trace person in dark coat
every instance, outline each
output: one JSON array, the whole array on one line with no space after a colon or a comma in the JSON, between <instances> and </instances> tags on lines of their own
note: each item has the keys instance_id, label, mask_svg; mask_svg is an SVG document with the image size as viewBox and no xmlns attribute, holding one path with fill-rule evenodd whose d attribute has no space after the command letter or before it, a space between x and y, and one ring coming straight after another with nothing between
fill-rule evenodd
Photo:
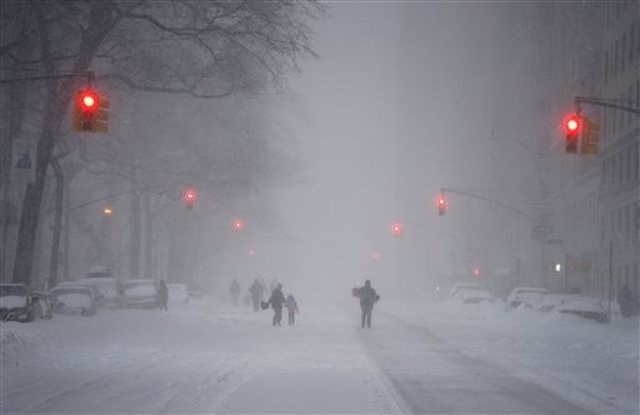
<instances>
[{"instance_id":1,"label":"person in dark coat","mask_svg":"<svg viewBox=\"0 0 640 415\"><path fill-rule=\"evenodd\" d=\"M164 280L160 280L158 290L158 296L160 304L160 309L163 310L168 311L168 288L166 283Z\"/></svg>"},{"instance_id":2,"label":"person in dark coat","mask_svg":"<svg viewBox=\"0 0 640 415\"><path fill-rule=\"evenodd\" d=\"M278 284L272 292L268 302L274 310L274 314L272 324L274 326L280 326L281 324L283 307L286 302L284 295L282 292L282 284Z\"/></svg>"},{"instance_id":3,"label":"person in dark coat","mask_svg":"<svg viewBox=\"0 0 640 415\"><path fill-rule=\"evenodd\" d=\"M367 328L371 328L371 321L372 311L374 304L378 301L380 297L372 286L370 280L366 280L365 285L356 291L356 295L360 301L361 310L362 314L361 323L361 327L364 328L366 323Z\"/></svg>"},{"instance_id":4,"label":"person in dark coat","mask_svg":"<svg viewBox=\"0 0 640 415\"><path fill-rule=\"evenodd\" d=\"M251 294L254 312L260 311L260 302L262 301L264 290L263 286L257 278L256 278L254 282L251 286L249 290Z\"/></svg>"},{"instance_id":5,"label":"person in dark coat","mask_svg":"<svg viewBox=\"0 0 640 415\"><path fill-rule=\"evenodd\" d=\"M241 292L241 288L239 283L238 282L235 278L230 286L230 292L232 296L234 306L238 306L238 300Z\"/></svg>"},{"instance_id":6,"label":"person in dark coat","mask_svg":"<svg viewBox=\"0 0 640 415\"><path fill-rule=\"evenodd\" d=\"M624 318L629 318L633 313L635 299L633 294L628 284L625 282L620 288L617 294L617 299L620 309L621 313Z\"/></svg>"}]
</instances>

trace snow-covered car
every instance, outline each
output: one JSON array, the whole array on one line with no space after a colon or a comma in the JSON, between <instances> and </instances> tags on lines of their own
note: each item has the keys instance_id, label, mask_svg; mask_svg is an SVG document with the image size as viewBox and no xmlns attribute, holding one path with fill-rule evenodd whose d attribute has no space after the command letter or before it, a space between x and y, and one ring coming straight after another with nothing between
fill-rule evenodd
<instances>
[{"instance_id":1,"label":"snow-covered car","mask_svg":"<svg viewBox=\"0 0 640 415\"><path fill-rule=\"evenodd\" d=\"M186 284L173 283L168 285L168 291L169 301L176 303L185 304L189 302L189 293L188 288Z\"/></svg>"},{"instance_id":2,"label":"snow-covered car","mask_svg":"<svg viewBox=\"0 0 640 415\"><path fill-rule=\"evenodd\" d=\"M522 305L523 307L533 308L539 305L549 293L547 289L536 287L515 287L507 298L506 305L509 308L516 308Z\"/></svg>"},{"instance_id":3,"label":"snow-covered car","mask_svg":"<svg viewBox=\"0 0 640 415\"><path fill-rule=\"evenodd\" d=\"M5 321L12 321L27 322L34 320L33 309L33 301L30 290L25 284L2 283L0 286L0 320Z\"/></svg>"},{"instance_id":4,"label":"snow-covered car","mask_svg":"<svg viewBox=\"0 0 640 415\"><path fill-rule=\"evenodd\" d=\"M110 267L102 266L94 266L89 269L88 275L87 273L87 278L91 279L94 278L114 278L113 272L112 271Z\"/></svg>"},{"instance_id":5,"label":"snow-covered car","mask_svg":"<svg viewBox=\"0 0 640 415\"><path fill-rule=\"evenodd\" d=\"M64 281L57 284L55 288L62 287L74 287L81 286L86 288L90 290L92 296L94 301L98 304L103 300L103 296L98 287L94 284L88 283L84 280L78 280L74 281Z\"/></svg>"},{"instance_id":6,"label":"snow-covered car","mask_svg":"<svg viewBox=\"0 0 640 415\"><path fill-rule=\"evenodd\" d=\"M588 297L577 297L569 300L557 307L557 312L563 314L573 314L584 318L591 319L604 323L609 322L609 317L606 309L599 299Z\"/></svg>"},{"instance_id":7,"label":"snow-covered car","mask_svg":"<svg viewBox=\"0 0 640 415\"><path fill-rule=\"evenodd\" d=\"M49 319L53 317L53 312L54 304L48 293L39 291L34 291L32 295L33 305L33 312L34 318Z\"/></svg>"},{"instance_id":8,"label":"snow-covered car","mask_svg":"<svg viewBox=\"0 0 640 415\"><path fill-rule=\"evenodd\" d=\"M139 280L131 280L123 282L122 287L122 302L124 307L135 308L154 308L159 307L160 304L157 287L155 281L150 279L141 279Z\"/></svg>"},{"instance_id":9,"label":"snow-covered car","mask_svg":"<svg viewBox=\"0 0 640 415\"><path fill-rule=\"evenodd\" d=\"M54 311L58 313L67 314L79 314L85 316L91 316L97 314L97 303L94 294L89 287L79 284L65 284L54 287L50 292L51 297L55 303Z\"/></svg>"},{"instance_id":10,"label":"snow-covered car","mask_svg":"<svg viewBox=\"0 0 640 415\"><path fill-rule=\"evenodd\" d=\"M449 298L453 298L457 296L461 290L466 289L480 289L480 288L479 284L475 283L462 282L460 283L455 283L452 287L449 292Z\"/></svg>"},{"instance_id":11,"label":"snow-covered car","mask_svg":"<svg viewBox=\"0 0 640 415\"><path fill-rule=\"evenodd\" d=\"M495 300L494 296L488 291L483 289L477 288L464 288L459 290L455 297L459 298L464 304L474 304L486 302L494 302Z\"/></svg>"},{"instance_id":12,"label":"snow-covered car","mask_svg":"<svg viewBox=\"0 0 640 415\"><path fill-rule=\"evenodd\" d=\"M99 307L116 308L121 306L121 297L119 293L121 289L119 281L113 277L88 277L75 282L92 287L96 293L98 301Z\"/></svg>"},{"instance_id":13,"label":"snow-covered car","mask_svg":"<svg viewBox=\"0 0 640 415\"><path fill-rule=\"evenodd\" d=\"M540 302L533 308L538 311L546 313L556 310L560 306L568 301L574 299L582 297L576 294L549 294L544 296Z\"/></svg>"}]
</instances>

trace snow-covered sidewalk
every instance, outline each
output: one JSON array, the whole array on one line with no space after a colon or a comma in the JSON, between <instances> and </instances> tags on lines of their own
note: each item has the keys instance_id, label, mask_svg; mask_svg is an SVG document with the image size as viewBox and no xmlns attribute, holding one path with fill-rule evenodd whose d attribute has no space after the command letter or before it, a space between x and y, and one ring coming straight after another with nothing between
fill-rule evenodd
<instances>
[{"instance_id":1,"label":"snow-covered sidewalk","mask_svg":"<svg viewBox=\"0 0 640 415\"><path fill-rule=\"evenodd\" d=\"M441 303L401 303L381 304L380 311L401 317L405 321L425 327L448 343L452 347L466 354L498 365L519 378L530 381L556 393L568 400L599 413L638 413L640 407L639 398L639 358L640 343L638 319L615 318L611 324L603 324L571 315L547 314L528 309L504 310L502 303L490 304L462 304L458 301L446 301Z\"/></svg>"}]
</instances>

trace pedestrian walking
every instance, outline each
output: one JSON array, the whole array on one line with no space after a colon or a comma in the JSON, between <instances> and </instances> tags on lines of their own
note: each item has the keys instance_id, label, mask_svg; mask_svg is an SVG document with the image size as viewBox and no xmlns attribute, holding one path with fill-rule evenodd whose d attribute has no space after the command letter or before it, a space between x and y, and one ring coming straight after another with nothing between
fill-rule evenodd
<instances>
[{"instance_id":1,"label":"pedestrian walking","mask_svg":"<svg viewBox=\"0 0 640 415\"><path fill-rule=\"evenodd\" d=\"M239 297L241 292L241 288L239 283L238 283L237 279L234 279L230 286L230 291L232 298L234 306L238 306L239 302Z\"/></svg>"},{"instance_id":2,"label":"pedestrian walking","mask_svg":"<svg viewBox=\"0 0 640 415\"><path fill-rule=\"evenodd\" d=\"M251 296L253 307L254 312L260 311L260 304L263 298L264 288L260 281L256 278L254 282L249 289Z\"/></svg>"},{"instance_id":3,"label":"pedestrian walking","mask_svg":"<svg viewBox=\"0 0 640 415\"><path fill-rule=\"evenodd\" d=\"M274 311L274 314L272 322L272 326L281 326L282 314L282 310L284 305L286 301L283 293L282 292L282 284L278 284L272 292L267 304L270 304Z\"/></svg>"},{"instance_id":4,"label":"pedestrian walking","mask_svg":"<svg viewBox=\"0 0 640 415\"><path fill-rule=\"evenodd\" d=\"M168 287L165 281L164 280L160 280L158 290L158 296L161 310L168 311Z\"/></svg>"},{"instance_id":5,"label":"pedestrian walking","mask_svg":"<svg viewBox=\"0 0 640 415\"><path fill-rule=\"evenodd\" d=\"M286 304L285 304L288 311L288 324L291 325L295 324L295 315L299 312L297 302L295 298L292 294L289 294L286 299Z\"/></svg>"},{"instance_id":6,"label":"pedestrian walking","mask_svg":"<svg viewBox=\"0 0 640 415\"><path fill-rule=\"evenodd\" d=\"M353 293L360 301L361 311L362 315L361 320L361 327L364 328L366 323L367 328L371 328L371 324L372 310L374 305L380 298L375 289L371 285L370 280L366 280L364 287L354 289Z\"/></svg>"},{"instance_id":7,"label":"pedestrian walking","mask_svg":"<svg viewBox=\"0 0 640 415\"><path fill-rule=\"evenodd\" d=\"M635 299L633 293L630 288L626 281L620 288L617 294L617 301L620 308L620 312L624 318L628 318L634 314Z\"/></svg>"}]
</instances>

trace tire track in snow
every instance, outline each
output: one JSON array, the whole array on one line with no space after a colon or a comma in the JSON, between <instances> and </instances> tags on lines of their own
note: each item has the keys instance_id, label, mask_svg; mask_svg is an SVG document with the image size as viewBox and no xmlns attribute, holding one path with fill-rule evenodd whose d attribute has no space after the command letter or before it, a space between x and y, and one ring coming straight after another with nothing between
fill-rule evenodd
<instances>
[{"instance_id":1,"label":"tire track in snow","mask_svg":"<svg viewBox=\"0 0 640 415\"><path fill-rule=\"evenodd\" d=\"M160 362L168 358L167 354L160 351L155 351L141 356L137 356L133 359L133 363L129 362L119 365L115 369L111 369L109 375L99 374L63 390L48 396L26 409L21 409L20 412L52 412L52 408L56 405L64 404L68 403L68 400L75 395L81 395L88 391L108 387L112 381L120 380L123 376L123 371L134 371L139 373L158 364ZM33 399L33 394L29 390L25 390L28 394L29 399ZM47 379L48 383L52 381L55 383L55 379Z\"/></svg>"}]
</instances>

